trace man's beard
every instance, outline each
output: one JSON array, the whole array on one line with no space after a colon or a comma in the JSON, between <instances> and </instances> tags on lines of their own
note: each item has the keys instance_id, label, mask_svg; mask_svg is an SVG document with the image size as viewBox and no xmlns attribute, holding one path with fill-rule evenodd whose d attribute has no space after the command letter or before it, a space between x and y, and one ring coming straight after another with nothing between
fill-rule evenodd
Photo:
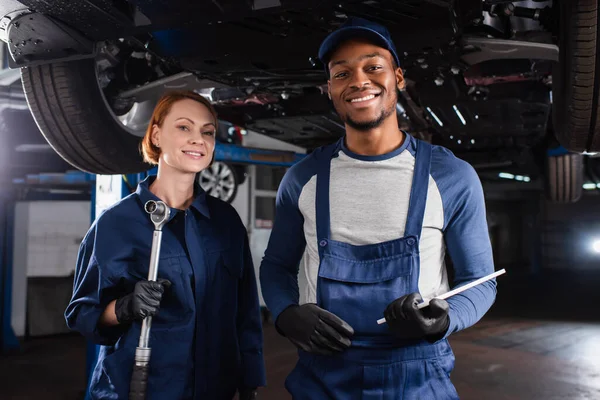
<instances>
[{"instance_id":1,"label":"man's beard","mask_svg":"<svg viewBox=\"0 0 600 400\"><path fill-rule=\"evenodd\" d=\"M353 120L348 114L344 115L338 111L338 115L342 118L343 122L352 128L358 131L365 132L374 129L378 127L390 116L397 110L395 106L397 99L396 100L391 107L387 109L383 109L380 114L376 119L369 121L361 121L361 122Z\"/></svg>"}]
</instances>

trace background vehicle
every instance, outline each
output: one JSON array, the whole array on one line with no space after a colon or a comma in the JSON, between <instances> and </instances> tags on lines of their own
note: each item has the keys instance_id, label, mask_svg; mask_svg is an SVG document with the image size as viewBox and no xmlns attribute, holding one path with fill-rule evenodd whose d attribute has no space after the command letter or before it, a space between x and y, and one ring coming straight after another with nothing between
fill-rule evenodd
<instances>
[{"instance_id":1,"label":"background vehicle","mask_svg":"<svg viewBox=\"0 0 600 400\"><path fill-rule=\"evenodd\" d=\"M138 156L138 143L156 99L165 88L186 87L202 92L216 103L221 119L309 149L328 143L344 133L325 93L326 77L315 53L322 38L353 14L381 22L389 28L401 53L401 64L409 83L398 104L404 130L448 147L476 167L482 176L503 172L533 179L544 178L550 200L570 203L580 198L586 159L581 153L600 151L600 133L598 117L600 79L596 74L598 0L510 1L486 0L363 0L341 1L289 0L224 0L216 2L99 1L91 0L80 6L65 0L46 3L29 0L9 0L0 5L0 36L7 44L10 67L21 68L24 88L33 116L50 145L73 166L92 173L127 173L148 169Z\"/></svg>"}]
</instances>

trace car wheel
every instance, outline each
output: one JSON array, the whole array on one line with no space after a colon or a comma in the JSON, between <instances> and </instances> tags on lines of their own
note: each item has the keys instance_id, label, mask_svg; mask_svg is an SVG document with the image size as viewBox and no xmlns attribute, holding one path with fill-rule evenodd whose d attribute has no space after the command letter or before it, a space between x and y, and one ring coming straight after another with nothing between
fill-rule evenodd
<instances>
[{"instance_id":1,"label":"car wheel","mask_svg":"<svg viewBox=\"0 0 600 400\"><path fill-rule=\"evenodd\" d=\"M559 61L555 66L553 73L553 122L557 138L564 147L572 151L581 152L586 151L593 152L600 151L600 107L598 86L600 86L600 68L597 64L598 38L598 0L562 0L558 3L559 11Z\"/></svg>"},{"instance_id":2,"label":"car wheel","mask_svg":"<svg viewBox=\"0 0 600 400\"><path fill-rule=\"evenodd\" d=\"M106 45L101 50L96 58L52 63L21 68L21 77L26 98L33 116L42 134L57 153L70 164L83 171L96 174L119 174L144 172L153 166L143 162L139 146L154 108L154 103L150 101L137 103L131 102L124 104L109 103L107 94L111 81L107 78L112 72L114 65L107 62L109 53L113 47ZM118 57L111 58L118 63Z\"/></svg>"},{"instance_id":3,"label":"car wheel","mask_svg":"<svg viewBox=\"0 0 600 400\"><path fill-rule=\"evenodd\" d=\"M209 167L199 173L199 182L201 186L208 194L224 201L230 203L234 200L237 193L239 179L232 165L222 162L216 161Z\"/></svg>"},{"instance_id":4,"label":"car wheel","mask_svg":"<svg viewBox=\"0 0 600 400\"><path fill-rule=\"evenodd\" d=\"M583 178L584 174L583 161L583 155L570 153L556 156L550 156L547 158L546 179L546 196L548 200L554 203L575 203L581 198L583 189Z\"/></svg>"}]
</instances>

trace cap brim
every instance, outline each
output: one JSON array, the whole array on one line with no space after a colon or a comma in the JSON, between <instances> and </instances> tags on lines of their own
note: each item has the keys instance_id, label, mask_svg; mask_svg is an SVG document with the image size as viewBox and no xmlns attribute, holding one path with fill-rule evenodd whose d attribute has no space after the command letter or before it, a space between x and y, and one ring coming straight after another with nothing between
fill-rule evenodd
<instances>
[{"instance_id":1,"label":"cap brim","mask_svg":"<svg viewBox=\"0 0 600 400\"><path fill-rule=\"evenodd\" d=\"M350 39L360 38L364 38L377 45L391 52L392 54L392 49L390 49L388 43L384 37L376 31L365 27L349 26L348 27L342 28L330 34L323 42L320 47L318 57L325 66L326 68L332 54L339 46L342 43Z\"/></svg>"}]
</instances>

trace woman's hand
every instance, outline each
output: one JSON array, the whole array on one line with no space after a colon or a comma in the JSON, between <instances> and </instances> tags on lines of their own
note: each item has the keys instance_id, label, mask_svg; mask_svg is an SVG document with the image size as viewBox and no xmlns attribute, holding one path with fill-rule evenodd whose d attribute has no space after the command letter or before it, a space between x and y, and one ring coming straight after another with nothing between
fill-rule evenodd
<instances>
[{"instance_id":1,"label":"woman's hand","mask_svg":"<svg viewBox=\"0 0 600 400\"><path fill-rule=\"evenodd\" d=\"M171 286L171 282L165 279L159 279L156 281L150 281L146 280L137 282L133 292L117 300L114 305L114 312L116 321L121 324L131 323L133 321L139 321L149 316L153 316L157 314L160 308L160 304L164 291ZM109 304L108 309L111 305Z\"/></svg>"}]
</instances>

